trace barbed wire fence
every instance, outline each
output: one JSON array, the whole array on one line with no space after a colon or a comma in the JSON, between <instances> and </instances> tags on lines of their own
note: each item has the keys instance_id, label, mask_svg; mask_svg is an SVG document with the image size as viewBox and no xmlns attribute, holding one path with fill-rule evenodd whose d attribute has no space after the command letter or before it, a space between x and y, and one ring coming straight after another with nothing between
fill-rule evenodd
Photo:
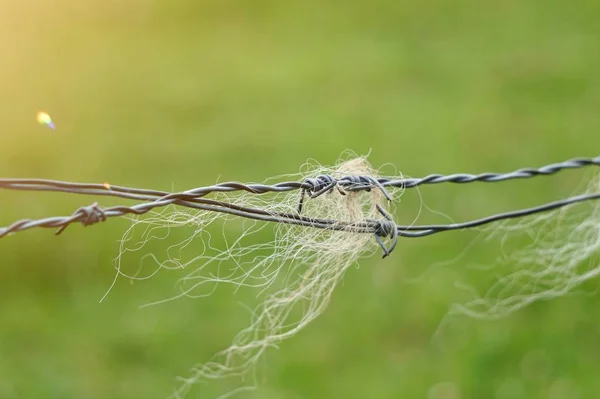
<instances>
[{"instance_id":1,"label":"barbed wire fence","mask_svg":"<svg viewBox=\"0 0 600 399\"><path fill-rule=\"evenodd\" d=\"M97 202L81 207L68 216L55 216L38 219L22 219L0 229L0 239L31 229L50 228L60 235L71 223L86 226L129 215L136 217L167 207L182 208L201 213L180 222L174 217L153 218L147 223L164 226L192 224L198 227L193 237L203 234L204 229L219 216L232 216L263 225L274 224L283 228L276 231L277 252L265 257L255 257L248 261L239 261L253 250L237 241L229 248L216 255L197 257L204 263L182 283L180 296L194 296L191 292L206 284L224 284L268 288L275 282L287 262L295 263L284 273L297 273L301 276L270 296L253 312L251 325L237 335L229 348L216 354L214 359L193 369L191 377L183 379L173 397L181 397L195 382L230 376L253 376L252 368L266 349L293 335L322 313L345 270L370 248L370 243L376 243L384 258L392 253L401 239L424 237L443 232L476 228L498 222L567 209L572 205L600 199L600 192L596 190L529 208L514 210L464 222L444 224L397 224L388 208L394 201L395 193L424 185L482 183L496 183L554 175L562 171L600 165L599 157L577 158L536 168L525 168L506 173L454 174L432 174L421 178L379 177L363 158L355 158L331 168L321 169L299 180L269 184L226 182L173 193L164 191L93 183L79 183L40 179L20 179L0 178L0 189L33 192L52 192L99 197L113 197L139 202L134 205L102 207ZM581 255L572 257L573 249L550 251L546 247L538 262L566 262L571 273L575 265L600 246L600 233L596 232L599 215L575 227L572 234L580 234L581 244L577 249ZM577 282L571 278L568 284L559 287L553 273L560 267L554 264L544 266L543 274L525 273L530 278L543 279L551 288L513 304L514 297L497 309L516 308L546 295L557 295ZM220 265L225 262L234 263L238 274L216 275L212 273L199 274L212 264ZM229 394L245 390L257 384L251 384L236 388ZM292 316L292 309L302 308L300 317ZM286 195L283 199L278 197L262 200L267 195ZM463 313L479 314L463 308ZM560 273L564 280L564 266Z\"/></svg>"},{"instance_id":2,"label":"barbed wire fence","mask_svg":"<svg viewBox=\"0 0 600 399\"><path fill-rule=\"evenodd\" d=\"M406 189L428 184L454 183L459 184L479 182L490 183L552 175L564 170L582 168L588 166L600 166L600 156L593 158L578 158L537 168L525 168L506 173L490 173L472 174L460 173L448 175L434 174L421 178L394 179L390 178L375 178L371 176L347 176L337 179L330 175L320 175L301 182L284 182L271 185L228 182L193 189L177 193L93 183L78 183L41 179L20 179L0 178L0 189L27 191L47 191L86 195L107 196L136 200L145 202L132 206L117 206L102 208L97 203L77 209L72 215L52 217L34 220L24 219L0 229L0 238L18 232L34 228L58 228L55 234L60 234L71 224L79 222L85 226L128 214L141 215L154 209L172 204L212 212L219 212L259 221L299 225L307 227L374 234L378 237L421 237L445 231L466 229L506 219L517 218L545 212L576 203L599 199L600 194L584 194L530 208L506 212L467 222L444 225L405 226L393 224L388 213L380 209L384 220L353 224L341 221L303 217L301 211L306 197L316 198L335 189L342 195L349 192L380 190L388 201L392 200L385 187ZM234 204L204 198L212 193L242 191L258 195L274 192L300 191L297 214L287 214L240 206Z\"/></svg>"}]
</instances>

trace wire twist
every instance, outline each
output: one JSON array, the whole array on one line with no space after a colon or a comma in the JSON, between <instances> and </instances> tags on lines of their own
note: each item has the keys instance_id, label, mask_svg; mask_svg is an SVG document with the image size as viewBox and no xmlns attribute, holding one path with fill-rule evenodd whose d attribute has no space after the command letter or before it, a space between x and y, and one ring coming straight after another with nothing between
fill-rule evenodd
<instances>
[{"instance_id":1,"label":"wire twist","mask_svg":"<svg viewBox=\"0 0 600 399\"><path fill-rule=\"evenodd\" d=\"M463 184L461 183L484 182L491 183L519 179L530 178L540 176L548 176L569 169L576 169L588 166L600 166L600 156L592 158L577 158L558 163L551 164L537 168L524 168L506 173L490 173L472 174L460 173L447 175L435 174L420 178L398 179L391 179L387 178L379 179L379 182L384 186L392 186L402 188L411 188L426 184L453 183Z\"/></svg>"}]
</instances>

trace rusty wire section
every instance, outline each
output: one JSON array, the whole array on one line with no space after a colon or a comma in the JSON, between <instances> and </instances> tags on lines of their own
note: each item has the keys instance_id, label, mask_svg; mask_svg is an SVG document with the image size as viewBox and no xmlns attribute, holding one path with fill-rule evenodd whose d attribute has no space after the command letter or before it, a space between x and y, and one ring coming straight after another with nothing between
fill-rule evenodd
<instances>
[{"instance_id":1,"label":"rusty wire section","mask_svg":"<svg viewBox=\"0 0 600 399\"><path fill-rule=\"evenodd\" d=\"M156 208L173 205L212 212L223 213L254 220L303 226L312 228L370 234L375 236L383 251L383 257L388 256L394 248L399 237L422 237L445 231L468 229L503 220L523 217L553 210L577 203L600 199L600 194L590 193L576 196L530 208L501 213L470 221L443 225L398 225L383 208L377 207L382 219L356 223L327 219L312 218L301 215L306 198L315 198L336 190L343 195L349 192L379 190L387 200L392 201L386 187L405 189L428 184L453 183L460 184L478 182L490 183L552 175L564 170L582 168L588 166L600 166L600 156L592 158L577 158L536 168L525 168L506 173L490 173L472 174L460 173L447 175L433 174L420 178L375 178L371 176L345 176L337 179L330 175L320 175L300 181L282 182L270 185L253 183L227 182L196 188L178 193L94 183L78 183L41 179L18 179L0 178L0 189L27 191L47 191L96 196L108 196L140 201L138 205L101 207L97 203L79 208L71 216L57 216L33 220L29 219L19 220L6 227L0 227L0 238L15 233L34 228L54 228L59 235L71 224L80 223L86 226L128 214L142 215ZM242 191L257 195L295 191L300 191L297 213L287 213L241 206L232 203L206 198L209 194L237 192ZM392 240L388 248L383 241L386 237Z\"/></svg>"}]
</instances>

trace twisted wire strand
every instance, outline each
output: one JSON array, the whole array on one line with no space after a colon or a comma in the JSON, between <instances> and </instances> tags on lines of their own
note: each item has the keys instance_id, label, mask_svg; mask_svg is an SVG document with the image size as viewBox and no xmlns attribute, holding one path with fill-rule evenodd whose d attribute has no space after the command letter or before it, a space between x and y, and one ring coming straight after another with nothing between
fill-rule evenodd
<instances>
[{"instance_id":1,"label":"twisted wire strand","mask_svg":"<svg viewBox=\"0 0 600 399\"><path fill-rule=\"evenodd\" d=\"M270 185L255 183L248 184L232 181L196 188L179 193L172 194L161 191L111 185L109 190L103 184L91 183L76 183L42 179L16 179L4 178L0 179L0 188L5 189L35 191L56 191L77 193L82 190L96 189L98 195L120 196L124 194L163 196L168 195L202 197L215 192L224 192L245 191L255 194L262 194L272 192L286 192L296 190L303 190L308 194L317 196L335 187L348 191L369 190L379 188L392 187L405 189L427 184L454 183L462 184L476 182L484 182L489 183L551 175L564 170L581 168L589 166L600 166L600 156L592 158L577 158L536 168L524 168L506 173L493 173L489 172L478 174L457 173L448 175L434 174L419 178L405 178L401 179L385 177L376 179L369 176L347 176L337 179L328 175L321 175L316 178L309 178L302 182L294 181L282 182Z\"/></svg>"},{"instance_id":2,"label":"twisted wire strand","mask_svg":"<svg viewBox=\"0 0 600 399\"><path fill-rule=\"evenodd\" d=\"M555 174L564 170L573 169L577 169L589 166L600 166L600 156L592 158L576 158L562 162L551 164L537 168L524 168L506 173L492 173L470 174L460 173L448 175L434 174L422 178L394 179L382 178L378 180L381 185L385 187L390 186L404 188L410 188L419 186L424 184L457 183L485 182L489 183L551 175Z\"/></svg>"}]
</instances>

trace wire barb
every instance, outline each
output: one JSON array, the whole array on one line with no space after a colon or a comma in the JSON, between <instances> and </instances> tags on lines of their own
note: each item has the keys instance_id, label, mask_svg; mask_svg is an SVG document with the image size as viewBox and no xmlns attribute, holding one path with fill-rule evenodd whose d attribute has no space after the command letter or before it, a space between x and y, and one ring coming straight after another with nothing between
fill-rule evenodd
<instances>
[{"instance_id":1,"label":"wire barb","mask_svg":"<svg viewBox=\"0 0 600 399\"><path fill-rule=\"evenodd\" d=\"M304 202L304 198L308 195L312 199L316 198L336 188L341 195L347 194L338 186L338 180L330 175L319 175L314 178L306 178L302 187L301 192L298 208L298 214L300 215L302 211Z\"/></svg>"},{"instance_id":2,"label":"wire barb","mask_svg":"<svg viewBox=\"0 0 600 399\"><path fill-rule=\"evenodd\" d=\"M341 195L346 195L346 191L370 191L374 188L379 189L387 200L391 202L392 197L382 184L378 180L371 176L348 176L338 179L330 175L319 175L314 178L306 178L302 187L300 197L298 208L298 215L303 210L304 199L308 194L308 197L314 199L336 188Z\"/></svg>"},{"instance_id":3,"label":"wire barb","mask_svg":"<svg viewBox=\"0 0 600 399\"><path fill-rule=\"evenodd\" d=\"M107 218L107 217L103 209L99 207L97 202L95 202L91 205L82 207L76 210L73 214L70 219L67 219L63 225L59 227L55 233L55 235L59 235L73 222L78 221L82 223L84 227L100 222L104 222Z\"/></svg>"},{"instance_id":4,"label":"wire barb","mask_svg":"<svg viewBox=\"0 0 600 399\"><path fill-rule=\"evenodd\" d=\"M378 204L376 204L377 210L381 213L384 218L383 220L379 220L375 228L375 236L378 243L382 249L383 253L382 259L390 255L395 248L398 242L398 235L399 237L398 227L389 213L382 207ZM392 242L389 248L385 246L382 238L391 237Z\"/></svg>"},{"instance_id":5,"label":"wire barb","mask_svg":"<svg viewBox=\"0 0 600 399\"><path fill-rule=\"evenodd\" d=\"M358 191L362 190L369 191L374 188L379 189L386 199L391 202L392 198L388 191L385 188L378 180L371 176L346 176L340 179L340 184L342 184L346 190L351 191Z\"/></svg>"}]
</instances>

